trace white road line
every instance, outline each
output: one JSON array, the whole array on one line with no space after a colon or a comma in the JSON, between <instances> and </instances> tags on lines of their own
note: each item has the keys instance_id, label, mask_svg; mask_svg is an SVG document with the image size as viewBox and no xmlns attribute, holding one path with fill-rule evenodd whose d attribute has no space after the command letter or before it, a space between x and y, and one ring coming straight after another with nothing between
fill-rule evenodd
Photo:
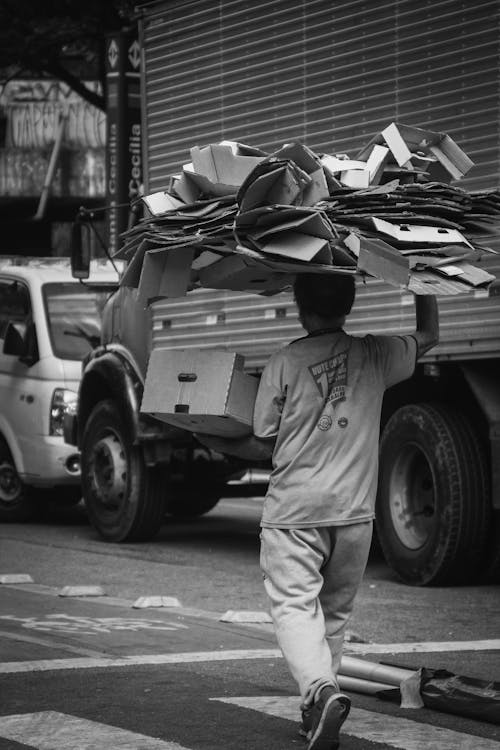
<instances>
[{"instance_id":1,"label":"white road line","mask_svg":"<svg viewBox=\"0 0 500 750\"><path fill-rule=\"evenodd\" d=\"M349 642L345 644L345 649L346 653L350 652L358 654L413 653L457 652L468 651L500 650L500 639L493 639L489 640L465 641L437 642L391 643L388 644L372 643L365 644Z\"/></svg>"},{"instance_id":2,"label":"white road line","mask_svg":"<svg viewBox=\"0 0 500 750\"><path fill-rule=\"evenodd\" d=\"M500 750L500 742L493 740L438 727L403 718L380 714L357 708L352 708L343 731L345 735L388 745L406 750L445 750ZM298 723L300 716L300 698L292 696L268 696L264 697L240 697L211 699L260 712L276 717L288 719Z\"/></svg>"},{"instance_id":3,"label":"white road line","mask_svg":"<svg viewBox=\"0 0 500 750\"><path fill-rule=\"evenodd\" d=\"M0 717L0 737L28 745L39 750L67 750L72 747L81 750L93 750L104 747L108 750L165 750L189 750L174 742L165 741L108 725L83 719L53 711L45 711L36 713L11 715Z\"/></svg>"},{"instance_id":4,"label":"white road line","mask_svg":"<svg viewBox=\"0 0 500 750\"><path fill-rule=\"evenodd\" d=\"M235 650L196 652L188 652L173 654L150 654L119 657L89 657L7 662L0 664L0 675L20 672L47 671L69 669L85 669L145 665L172 664L181 663L254 659L283 658L280 649L251 649L249 650ZM394 644L346 644L345 654L377 654L450 652L459 651L500 650L500 640L488 640L486 641L441 642Z\"/></svg>"},{"instance_id":5,"label":"white road line","mask_svg":"<svg viewBox=\"0 0 500 750\"><path fill-rule=\"evenodd\" d=\"M65 669L79 669L121 667L202 662L209 662L235 660L281 658L282 654L279 649L254 649L250 650L234 650L199 652L191 652L172 654L150 654L112 658L72 658L31 661L7 662L0 665L0 674L7 674L23 672L61 670Z\"/></svg>"}]
</instances>

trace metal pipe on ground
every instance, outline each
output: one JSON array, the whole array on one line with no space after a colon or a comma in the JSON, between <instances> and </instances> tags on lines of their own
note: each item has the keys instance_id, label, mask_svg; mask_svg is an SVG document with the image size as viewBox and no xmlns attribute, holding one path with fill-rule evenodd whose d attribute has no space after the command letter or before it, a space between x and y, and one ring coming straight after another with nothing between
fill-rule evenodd
<instances>
[{"instance_id":1,"label":"metal pipe on ground","mask_svg":"<svg viewBox=\"0 0 500 750\"><path fill-rule=\"evenodd\" d=\"M391 687L399 687L401 683L414 675L417 670L408 669L367 661L353 657L344 655L342 656L339 674L350 677L369 681L382 683Z\"/></svg>"}]
</instances>

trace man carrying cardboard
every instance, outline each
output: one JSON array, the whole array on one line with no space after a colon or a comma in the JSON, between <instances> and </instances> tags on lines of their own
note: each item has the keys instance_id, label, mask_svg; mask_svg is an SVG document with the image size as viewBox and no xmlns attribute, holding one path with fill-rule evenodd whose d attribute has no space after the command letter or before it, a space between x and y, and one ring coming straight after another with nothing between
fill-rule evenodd
<instances>
[{"instance_id":1,"label":"man carrying cardboard","mask_svg":"<svg viewBox=\"0 0 500 750\"><path fill-rule=\"evenodd\" d=\"M261 565L278 642L303 699L301 733L308 739L308 750L333 750L339 746L339 731L350 710L350 698L340 693L337 680L344 634L367 562L372 533L378 470L378 446L382 400L385 389L413 375L416 359L438 343L438 313L435 296L416 297L416 331L410 335L352 337L342 329L354 301L355 287L353 276L308 274L299 274L293 287L300 320L307 334L274 354L264 369L255 403L253 436L236 440L199 436L200 441L216 450L254 460L272 456L273 469L264 505L261 535Z\"/></svg>"}]
</instances>

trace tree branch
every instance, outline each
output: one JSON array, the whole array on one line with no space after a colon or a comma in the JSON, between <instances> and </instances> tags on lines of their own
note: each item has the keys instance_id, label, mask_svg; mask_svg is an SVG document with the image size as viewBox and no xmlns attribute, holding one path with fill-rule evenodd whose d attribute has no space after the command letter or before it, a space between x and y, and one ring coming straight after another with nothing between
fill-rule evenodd
<instances>
[{"instance_id":1,"label":"tree branch","mask_svg":"<svg viewBox=\"0 0 500 750\"><path fill-rule=\"evenodd\" d=\"M106 105L104 96L88 88L85 83L71 73L65 68L55 61L49 61L44 64L46 72L64 82L85 100L100 110L105 111Z\"/></svg>"}]
</instances>

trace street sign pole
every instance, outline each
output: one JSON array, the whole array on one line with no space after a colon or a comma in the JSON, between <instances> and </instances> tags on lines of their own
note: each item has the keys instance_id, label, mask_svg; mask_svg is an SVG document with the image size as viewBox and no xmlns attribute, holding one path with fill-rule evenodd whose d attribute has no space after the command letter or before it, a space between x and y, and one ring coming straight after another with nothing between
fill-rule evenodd
<instances>
[{"instance_id":1,"label":"street sign pole","mask_svg":"<svg viewBox=\"0 0 500 750\"><path fill-rule=\"evenodd\" d=\"M140 106L140 74L141 52L136 32L121 31L108 36L106 47L107 117L106 194L109 207L107 229L109 251L112 255L120 248L120 234L127 229L129 220L130 202L139 195L142 179Z\"/></svg>"}]
</instances>

